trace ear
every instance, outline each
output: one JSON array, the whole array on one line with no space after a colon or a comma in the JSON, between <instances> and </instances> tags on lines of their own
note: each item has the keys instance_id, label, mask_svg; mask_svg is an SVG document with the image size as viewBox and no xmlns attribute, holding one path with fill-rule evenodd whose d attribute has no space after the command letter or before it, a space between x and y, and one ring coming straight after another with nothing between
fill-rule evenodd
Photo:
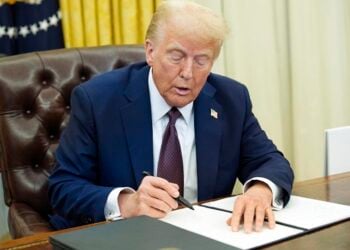
<instances>
[{"instance_id":1,"label":"ear","mask_svg":"<svg viewBox=\"0 0 350 250\"><path fill-rule=\"evenodd\" d=\"M144 47L145 47L146 60L149 66L152 66L154 61L154 44L150 39L146 39Z\"/></svg>"}]
</instances>

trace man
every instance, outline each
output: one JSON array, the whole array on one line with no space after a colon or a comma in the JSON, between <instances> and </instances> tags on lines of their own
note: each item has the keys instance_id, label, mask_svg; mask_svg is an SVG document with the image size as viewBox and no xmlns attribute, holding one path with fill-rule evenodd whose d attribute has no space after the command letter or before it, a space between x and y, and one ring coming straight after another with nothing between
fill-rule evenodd
<instances>
[{"instance_id":1,"label":"man","mask_svg":"<svg viewBox=\"0 0 350 250\"><path fill-rule=\"evenodd\" d=\"M248 92L244 86L231 79L210 73L212 66L220 51L227 29L223 20L209 9L190 2L168 1L160 6L154 15L146 35L145 47L147 63L140 63L96 77L75 89L72 95L72 111L69 124L65 130L56 153L57 165L50 178L49 193L52 205L57 214L50 219L54 228L61 228L108 219L112 220L142 215L160 218L179 206L175 200L181 192L191 203L230 195L237 176L244 185L245 192L237 200L233 209L233 214L227 221L234 231L238 230L242 221L245 232L260 231L266 217L270 228L275 227L272 206L280 208L288 202L293 180L293 173L287 161L263 132L253 114ZM152 172L155 177L142 177L142 171Z\"/></svg>"}]
</instances>

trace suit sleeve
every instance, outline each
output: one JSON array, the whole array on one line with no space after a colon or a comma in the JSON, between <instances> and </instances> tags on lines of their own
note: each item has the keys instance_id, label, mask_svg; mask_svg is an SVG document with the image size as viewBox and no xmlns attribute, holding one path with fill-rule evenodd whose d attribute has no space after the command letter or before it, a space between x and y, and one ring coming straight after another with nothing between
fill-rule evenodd
<instances>
[{"instance_id":1,"label":"suit sleeve","mask_svg":"<svg viewBox=\"0 0 350 250\"><path fill-rule=\"evenodd\" d=\"M283 190L282 198L285 205L288 203L290 196L294 177L293 172L288 161L267 136L265 132L261 128L256 118L252 112L252 106L248 91L244 86L244 97L246 105L245 116L241 141L241 150L239 178L242 183L244 183L248 180L257 177L262 177L270 180Z\"/></svg>"},{"instance_id":2,"label":"suit sleeve","mask_svg":"<svg viewBox=\"0 0 350 250\"><path fill-rule=\"evenodd\" d=\"M98 161L96 141L96 132L93 113L93 107L88 95L80 85L73 91L71 101L72 110L69 122L60 139L60 145L56 152L56 166L52 174L49 179L49 195L51 204L55 212L59 215L71 221L75 221L75 224L85 224L105 220L104 208L108 195L113 188L98 185Z\"/></svg>"}]
</instances>

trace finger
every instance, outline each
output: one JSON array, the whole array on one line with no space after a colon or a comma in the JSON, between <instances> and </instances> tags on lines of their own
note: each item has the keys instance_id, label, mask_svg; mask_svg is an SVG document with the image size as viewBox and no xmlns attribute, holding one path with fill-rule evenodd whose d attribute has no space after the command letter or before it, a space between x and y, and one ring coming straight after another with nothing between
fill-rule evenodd
<instances>
[{"instance_id":1,"label":"finger","mask_svg":"<svg viewBox=\"0 0 350 250\"><path fill-rule=\"evenodd\" d=\"M142 204L140 208L140 215L146 215L155 218L164 218L167 213L164 212L155 208L149 206L145 204Z\"/></svg>"},{"instance_id":2,"label":"finger","mask_svg":"<svg viewBox=\"0 0 350 250\"><path fill-rule=\"evenodd\" d=\"M147 195L165 202L169 206L173 209L175 209L178 207L178 203L174 200L174 197L170 194L168 192L169 188L175 190L175 194L179 195L179 193L176 186L164 179L157 177L152 177L146 176L143 180L139 188L139 191ZM161 207L157 208L160 209L164 211Z\"/></svg>"},{"instance_id":3,"label":"finger","mask_svg":"<svg viewBox=\"0 0 350 250\"><path fill-rule=\"evenodd\" d=\"M178 203L177 202L174 198L175 197L170 196L165 190L157 188L152 188L154 189L150 189L148 194L153 198L154 198L163 202L171 209L175 209L178 207ZM161 209L162 210L164 211L165 210ZM158 208L157 206L156 208Z\"/></svg>"},{"instance_id":4,"label":"finger","mask_svg":"<svg viewBox=\"0 0 350 250\"><path fill-rule=\"evenodd\" d=\"M240 198L238 197L236 200L234 207L233 212L231 219L231 225L232 231L238 232L240 224L244 209L244 204Z\"/></svg>"},{"instance_id":5,"label":"finger","mask_svg":"<svg viewBox=\"0 0 350 250\"><path fill-rule=\"evenodd\" d=\"M178 184L174 183L170 183L172 182L169 183L176 189L179 190L179 188Z\"/></svg>"},{"instance_id":6,"label":"finger","mask_svg":"<svg viewBox=\"0 0 350 250\"><path fill-rule=\"evenodd\" d=\"M173 209L175 209L178 207L178 203L169 194L163 190L155 187L151 187L142 193L142 200L149 206L165 212L167 213Z\"/></svg>"},{"instance_id":7,"label":"finger","mask_svg":"<svg viewBox=\"0 0 350 250\"><path fill-rule=\"evenodd\" d=\"M255 215L255 204L253 203L249 203L248 205L247 203L244 213L244 229L246 233L250 233L252 231L253 223Z\"/></svg>"},{"instance_id":8,"label":"finger","mask_svg":"<svg viewBox=\"0 0 350 250\"><path fill-rule=\"evenodd\" d=\"M126 216L125 218L133 217L136 216L145 215L156 218L161 218L165 216L167 214L162 211L151 207L143 201L145 199L139 196L141 199L137 199L137 204L135 212L130 216Z\"/></svg>"},{"instance_id":9,"label":"finger","mask_svg":"<svg viewBox=\"0 0 350 250\"><path fill-rule=\"evenodd\" d=\"M168 213L175 207L174 209L178 206L176 201L164 191L160 189L152 189L146 197L144 197L144 202L149 206L153 208L157 209L166 213Z\"/></svg>"},{"instance_id":10,"label":"finger","mask_svg":"<svg viewBox=\"0 0 350 250\"><path fill-rule=\"evenodd\" d=\"M163 190L168 193L168 194L174 198L178 197L180 195L179 192L177 184L171 183L169 182L165 179L158 177L148 177L150 178L149 180L152 186L156 187Z\"/></svg>"},{"instance_id":11,"label":"finger","mask_svg":"<svg viewBox=\"0 0 350 250\"><path fill-rule=\"evenodd\" d=\"M260 232L262 229L265 217L265 209L263 207L259 206L256 208L255 215L255 231Z\"/></svg>"},{"instance_id":12,"label":"finger","mask_svg":"<svg viewBox=\"0 0 350 250\"><path fill-rule=\"evenodd\" d=\"M231 216L226 220L226 223L229 227L231 224L232 216Z\"/></svg>"},{"instance_id":13,"label":"finger","mask_svg":"<svg viewBox=\"0 0 350 250\"><path fill-rule=\"evenodd\" d=\"M266 209L266 213L265 211L267 217L268 223L269 228L272 229L275 227L275 217L271 207L270 207Z\"/></svg>"},{"instance_id":14,"label":"finger","mask_svg":"<svg viewBox=\"0 0 350 250\"><path fill-rule=\"evenodd\" d=\"M149 216L153 218L163 218L168 214L166 213L165 213L159 210L155 209L152 208L149 213L150 214L146 214Z\"/></svg>"}]
</instances>

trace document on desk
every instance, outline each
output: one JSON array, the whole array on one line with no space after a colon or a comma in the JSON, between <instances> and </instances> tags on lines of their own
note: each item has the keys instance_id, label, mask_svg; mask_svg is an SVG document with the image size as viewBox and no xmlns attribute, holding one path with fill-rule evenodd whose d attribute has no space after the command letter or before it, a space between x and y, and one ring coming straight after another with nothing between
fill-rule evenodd
<instances>
[{"instance_id":1,"label":"document on desk","mask_svg":"<svg viewBox=\"0 0 350 250\"><path fill-rule=\"evenodd\" d=\"M285 208L279 211L275 211L275 216L276 222L286 223L292 226L303 228L306 230L312 230L332 224L343 220L350 219L350 206L344 205L307 198L292 195L288 204ZM230 197L219 200L211 202L204 204L206 205L222 209L232 210L234 202L236 198L234 197Z\"/></svg>"},{"instance_id":2,"label":"document on desk","mask_svg":"<svg viewBox=\"0 0 350 250\"><path fill-rule=\"evenodd\" d=\"M242 249L248 249L258 247L290 237L302 233L303 231L298 229L281 225L276 225L275 229L268 229L266 225L261 232L253 232L249 234L242 232L244 231L233 232L230 227L225 224L230 215L229 213L208 208L200 206L194 206L195 211L186 208L173 211L161 220L181 228L229 245Z\"/></svg>"},{"instance_id":3,"label":"document on desk","mask_svg":"<svg viewBox=\"0 0 350 250\"><path fill-rule=\"evenodd\" d=\"M261 232L244 233L243 231L233 232L230 227L226 225L226 221L229 217L236 197L231 197L195 206L193 210L186 208L176 210L171 212L164 218L160 220L143 216L97 225L91 227L51 236L50 241L54 250L79 249L145 249L215 249L249 249L263 246L307 233L315 229L343 220L350 219L350 206L315 200L296 196L292 196L289 204L285 209L275 212L277 226L273 229L268 229L266 224Z\"/></svg>"}]
</instances>

